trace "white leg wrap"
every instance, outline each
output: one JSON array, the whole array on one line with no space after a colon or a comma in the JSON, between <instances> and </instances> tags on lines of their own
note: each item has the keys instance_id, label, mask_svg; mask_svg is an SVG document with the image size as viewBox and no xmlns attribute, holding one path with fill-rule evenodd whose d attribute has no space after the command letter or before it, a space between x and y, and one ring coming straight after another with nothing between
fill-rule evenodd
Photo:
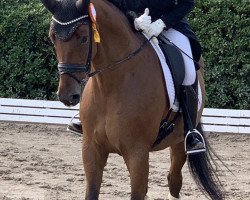
<instances>
[{"instance_id":1,"label":"white leg wrap","mask_svg":"<svg viewBox=\"0 0 250 200\"><path fill-rule=\"evenodd\" d=\"M176 198L171 195L169 191L168 198L168 200L181 200L181 196L179 194L179 198Z\"/></svg>"},{"instance_id":2,"label":"white leg wrap","mask_svg":"<svg viewBox=\"0 0 250 200\"><path fill-rule=\"evenodd\" d=\"M147 194L144 199L145 200L150 200L149 196Z\"/></svg>"}]
</instances>

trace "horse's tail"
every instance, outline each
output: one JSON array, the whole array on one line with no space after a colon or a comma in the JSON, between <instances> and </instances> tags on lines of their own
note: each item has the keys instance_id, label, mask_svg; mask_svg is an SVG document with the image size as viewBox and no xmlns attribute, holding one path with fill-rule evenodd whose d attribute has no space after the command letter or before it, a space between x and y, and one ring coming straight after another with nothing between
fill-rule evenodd
<instances>
[{"instance_id":1,"label":"horse's tail","mask_svg":"<svg viewBox=\"0 0 250 200\"><path fill-rule=\"evenodd\" d=\"M189 170L193 177L196 183L202 190L203 192L205 189L205 194L209 196L213 200L222 200L223 198L223 190L224 190L215 171L217 171L213 168L218 166L217 165L212 155L213 152L207 141L206 142L207 151L203 153L193 154L188 155L188 162ZM199 130L203 135L203 131L200 122L196 130ZM217 156L216 154L213 155Z\"/></svg>"}]
</instances>

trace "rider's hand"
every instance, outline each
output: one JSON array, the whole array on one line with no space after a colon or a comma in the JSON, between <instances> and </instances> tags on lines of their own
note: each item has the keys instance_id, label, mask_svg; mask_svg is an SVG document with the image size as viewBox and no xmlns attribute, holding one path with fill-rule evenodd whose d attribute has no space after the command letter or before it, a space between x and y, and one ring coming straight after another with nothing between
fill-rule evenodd
<instances>
[{"instance_id":1,"label":"rider's hand","mask_svg":"<svg viewBox=\"0 0 250 200\"><path fill-rule=\"evenodd\" d=\"M140 30L147 31L149 29L151 22L151 16L149 16L149 10L150 9L146 8L144 14L134 20L134 26L136 30Z\"/></svg>"},{"instance_id":2,"label":"rider's hand","mask_svg":"<svg viewBox=\"0 0 250 200\"><path fill-rule=\"evenodd\" d=\"M148 37L151 38L153 36L157 37L166 27L165 23L160 19L159 19L155 21L150 24L149 28L145 31Z\"/></svg>"}]
</instances>

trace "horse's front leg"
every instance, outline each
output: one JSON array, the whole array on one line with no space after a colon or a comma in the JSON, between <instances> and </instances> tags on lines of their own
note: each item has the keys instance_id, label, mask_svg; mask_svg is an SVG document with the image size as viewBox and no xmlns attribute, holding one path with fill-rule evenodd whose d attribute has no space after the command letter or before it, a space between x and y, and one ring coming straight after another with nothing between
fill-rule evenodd
<instances>
[{"instance_id":1,"label":"horse's front leg","mask_svg":"<svg viewBox=\"0 0 250 200\"><path fill-rule=\"evenodd\" d=\"M149 150L147 147L143 147L142 144L144 143L138 143L138 145L135 145L128 150L127 149L126 155L123 155L126 164L130 174L131 188L131 200L144 200L145 197L147 192L148 184L149 164Z\"/></svg>"},{"instance_id":2,"label":"horse's front leg","mask_svg":"<svg viewBox=\"0 0 250 200\"><path fill-rule=\"evenodd\" d=\"M86 190L85 199L88 200L96 200L98 199L101 185L104 167L107 161L108 155L108 153L104 150L106 149L101 149L99 146L85 138L83 142L82 155L86 179Z\"/></svg>"}]
</instances>

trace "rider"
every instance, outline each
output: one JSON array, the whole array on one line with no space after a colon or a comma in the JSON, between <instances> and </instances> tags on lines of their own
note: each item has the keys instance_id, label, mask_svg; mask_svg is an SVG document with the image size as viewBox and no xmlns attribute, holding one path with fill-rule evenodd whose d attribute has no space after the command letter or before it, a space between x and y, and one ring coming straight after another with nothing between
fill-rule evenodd
<instances>
[{"instance_id":1,"label":"rider","mask_svg":"<svg viewBox=\"0 0 250 200\"><path fill-rule=\"evenodd\" d=\"M108 0L118 6L131 20L131 16L133 16L134 26L135 30L142 31L148 38L157 37L162 34L171 41L184 52L189 55L189 57L182 53L185 66L185 76L180 94L180 105L184 119L185 136L188 134L186 142L187 153L195 153L205 151L205 146L203 138L196 129L196 124L198 101L197 92L197 86L196 67L199 67L189 58L192 57L197 62L199 61L201 54L201 47L194 33L188 23L185 17L194 7L194 0ZM134 17L139 15L137 14L143 14L138 17ZM155 38L153 41L158 42ZM132 14L130 13L135 13L136 15Z\"/></svg>"}]
</instances>

